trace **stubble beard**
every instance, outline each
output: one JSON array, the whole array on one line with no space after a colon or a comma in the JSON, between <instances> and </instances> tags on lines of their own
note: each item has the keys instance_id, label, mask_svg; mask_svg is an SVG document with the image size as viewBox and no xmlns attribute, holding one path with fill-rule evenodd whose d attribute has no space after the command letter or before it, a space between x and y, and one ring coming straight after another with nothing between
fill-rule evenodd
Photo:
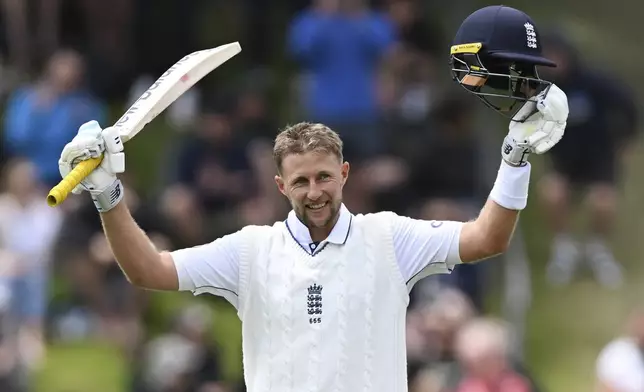
<instances>
[{"instance_id":1,"label":"stubble beard","mask_svg":"<svg viewBox=\"0 0 644 392\"><path fill-rule=\"evenodd\" d=\"M330 213L328 218L321 224L316 224L309 219L308 218L307 210L305 206L301 205L297 208L293 208L298 218L307 228L312 229L317 229L327 227L333 224L338 216L340 210L341 200L336 201L330 201L329 204Z\"/></svg>"}]
</instances>

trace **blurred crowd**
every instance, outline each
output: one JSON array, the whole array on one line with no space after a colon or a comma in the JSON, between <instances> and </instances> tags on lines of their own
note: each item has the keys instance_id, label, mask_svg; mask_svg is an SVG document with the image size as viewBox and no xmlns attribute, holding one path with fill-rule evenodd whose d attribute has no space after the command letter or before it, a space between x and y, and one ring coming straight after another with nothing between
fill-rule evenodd
<instances>
[{"instance_id":1,"label":"blurred crowd","mask_svg":"<svg viewBox=\"0 0 644 392\"><path fill-rule=\"evenodd\" d=\"M331 0L295 1L280 7L284 27L274 27L265 16L273 11L266 1L240 0L235 11L240 24L231 40L214 38L198 19L215 6L201 2L134 0L86 1L7 1L2 2L2 73L0 84L4 113L0 139L2 179L0 194L0 391L28 391L32 374L42 367L48 343L94 339L105 340L119 347L133 374L124 392L243 392L243 381L224 378L221 351L210 338L216 313L209 301L195 299L160 325L151 325L150 293L130 287L114 260L101 230L99 217L88 197L71 196L59 209L46 206L45 193L60 180L57 164L60 151L85 121L94 120L107 127L155 78L186 53L202 48L239 40L244 51L215 73L235 74L234 83L224 84L215 76L192 89L155 122L172 133L163 144L138 142L153 181L129 171L123 179L127 189L125 199L136 219L160 249L174 249L206 243L249 224L270 224L285 217L290 206L273 187L272 138L283 124L303 120L323 122L340 133L353 171L343 197L352 213L388 210L420 219L468 220L474 218L488 194L499 160L497 150L504 131L480 121L483 106L451 83L447 59L450 36L424 9L424 2L413 0ZM502 260L458 267L453 274L428 278L418 283L412 294L407 330L410 392L535 392L541 390L521 355L522 321L530 300L530 270L519 230L510 251ZM553 242L548 274L553 284L566 284L586 259L600 283L617 288L622 280L621 268L610 249L620 165L638 126L636 104L627 89L600 70L586 69L564 34L551 32L548 53L563 66L549 76L569 94L571 115L565 140L555 150L547 175L539 182L540 198L552 228ZM579 190L593 212L584 241L576 239L568 221ZM505 277L505 315L500 318L488 317L484 301L491 288L491 275ZM276 69L274 56L287 59Z\"/></svg>"}]
</instances>

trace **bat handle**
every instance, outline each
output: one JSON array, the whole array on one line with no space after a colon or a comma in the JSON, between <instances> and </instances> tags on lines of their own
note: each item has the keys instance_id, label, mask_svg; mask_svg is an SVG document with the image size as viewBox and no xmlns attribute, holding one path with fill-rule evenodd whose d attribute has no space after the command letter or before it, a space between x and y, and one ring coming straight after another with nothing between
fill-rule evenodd
<instances>
[{"instance_id":1,"label":"bat handle","mask_svg":"<svg viewBox=\"0 0 644 392\"><path fill-rule=\"evenodd\" d=\"M47 197L47 204L52 207L58 206L63 202L76 186L80 184L82 180L88 176L91 172L99 166L103 158L92 158L81 162L71 171L55 186L51 189Z\"/></svg>"}]
</instances>

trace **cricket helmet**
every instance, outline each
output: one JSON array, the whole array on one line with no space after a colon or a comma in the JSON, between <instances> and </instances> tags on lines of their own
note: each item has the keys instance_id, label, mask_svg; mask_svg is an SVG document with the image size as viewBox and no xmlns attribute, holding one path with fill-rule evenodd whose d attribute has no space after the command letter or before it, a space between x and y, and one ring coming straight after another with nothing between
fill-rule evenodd
<instances>
[{"instance_id":1,"label":"cricket helmet","mask_svg":"<svg viewBox=\"0 0 644 392\"><path fill-rule=\"evenodd\" d=\"M551 83L540 78L537 71L537 66L557 67L555 63L542 55L542 51L539 32L533 20L524 12L510 7L500 5L484 7L470 14L459 27L451 47L450 63L453 80L480 99L488 106L507 117L512 117L521 106L516 104L528 100L543 90L548 89Z\"/></svg>"}]
</instances>

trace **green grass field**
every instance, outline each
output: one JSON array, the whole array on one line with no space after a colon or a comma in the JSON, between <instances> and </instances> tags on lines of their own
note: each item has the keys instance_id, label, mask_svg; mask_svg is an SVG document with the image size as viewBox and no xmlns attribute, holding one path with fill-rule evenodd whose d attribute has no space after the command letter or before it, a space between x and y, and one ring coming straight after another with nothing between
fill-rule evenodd
<instances>
[{"instance_id":1,"label":"green grass field","mask_svg":"<svg viewBox=\"0 0 644 392\"><path fill-rule=\"evenodd\" d=\"M79 344L55 345L50 347L47 358L47 365L36 380L35 391L60 392L84 392L88 391L105 392L120 392L125 390L124 386L127 381L127 366L112 347L98 342L87 342Z\"/></svg>"}]
</instances>

